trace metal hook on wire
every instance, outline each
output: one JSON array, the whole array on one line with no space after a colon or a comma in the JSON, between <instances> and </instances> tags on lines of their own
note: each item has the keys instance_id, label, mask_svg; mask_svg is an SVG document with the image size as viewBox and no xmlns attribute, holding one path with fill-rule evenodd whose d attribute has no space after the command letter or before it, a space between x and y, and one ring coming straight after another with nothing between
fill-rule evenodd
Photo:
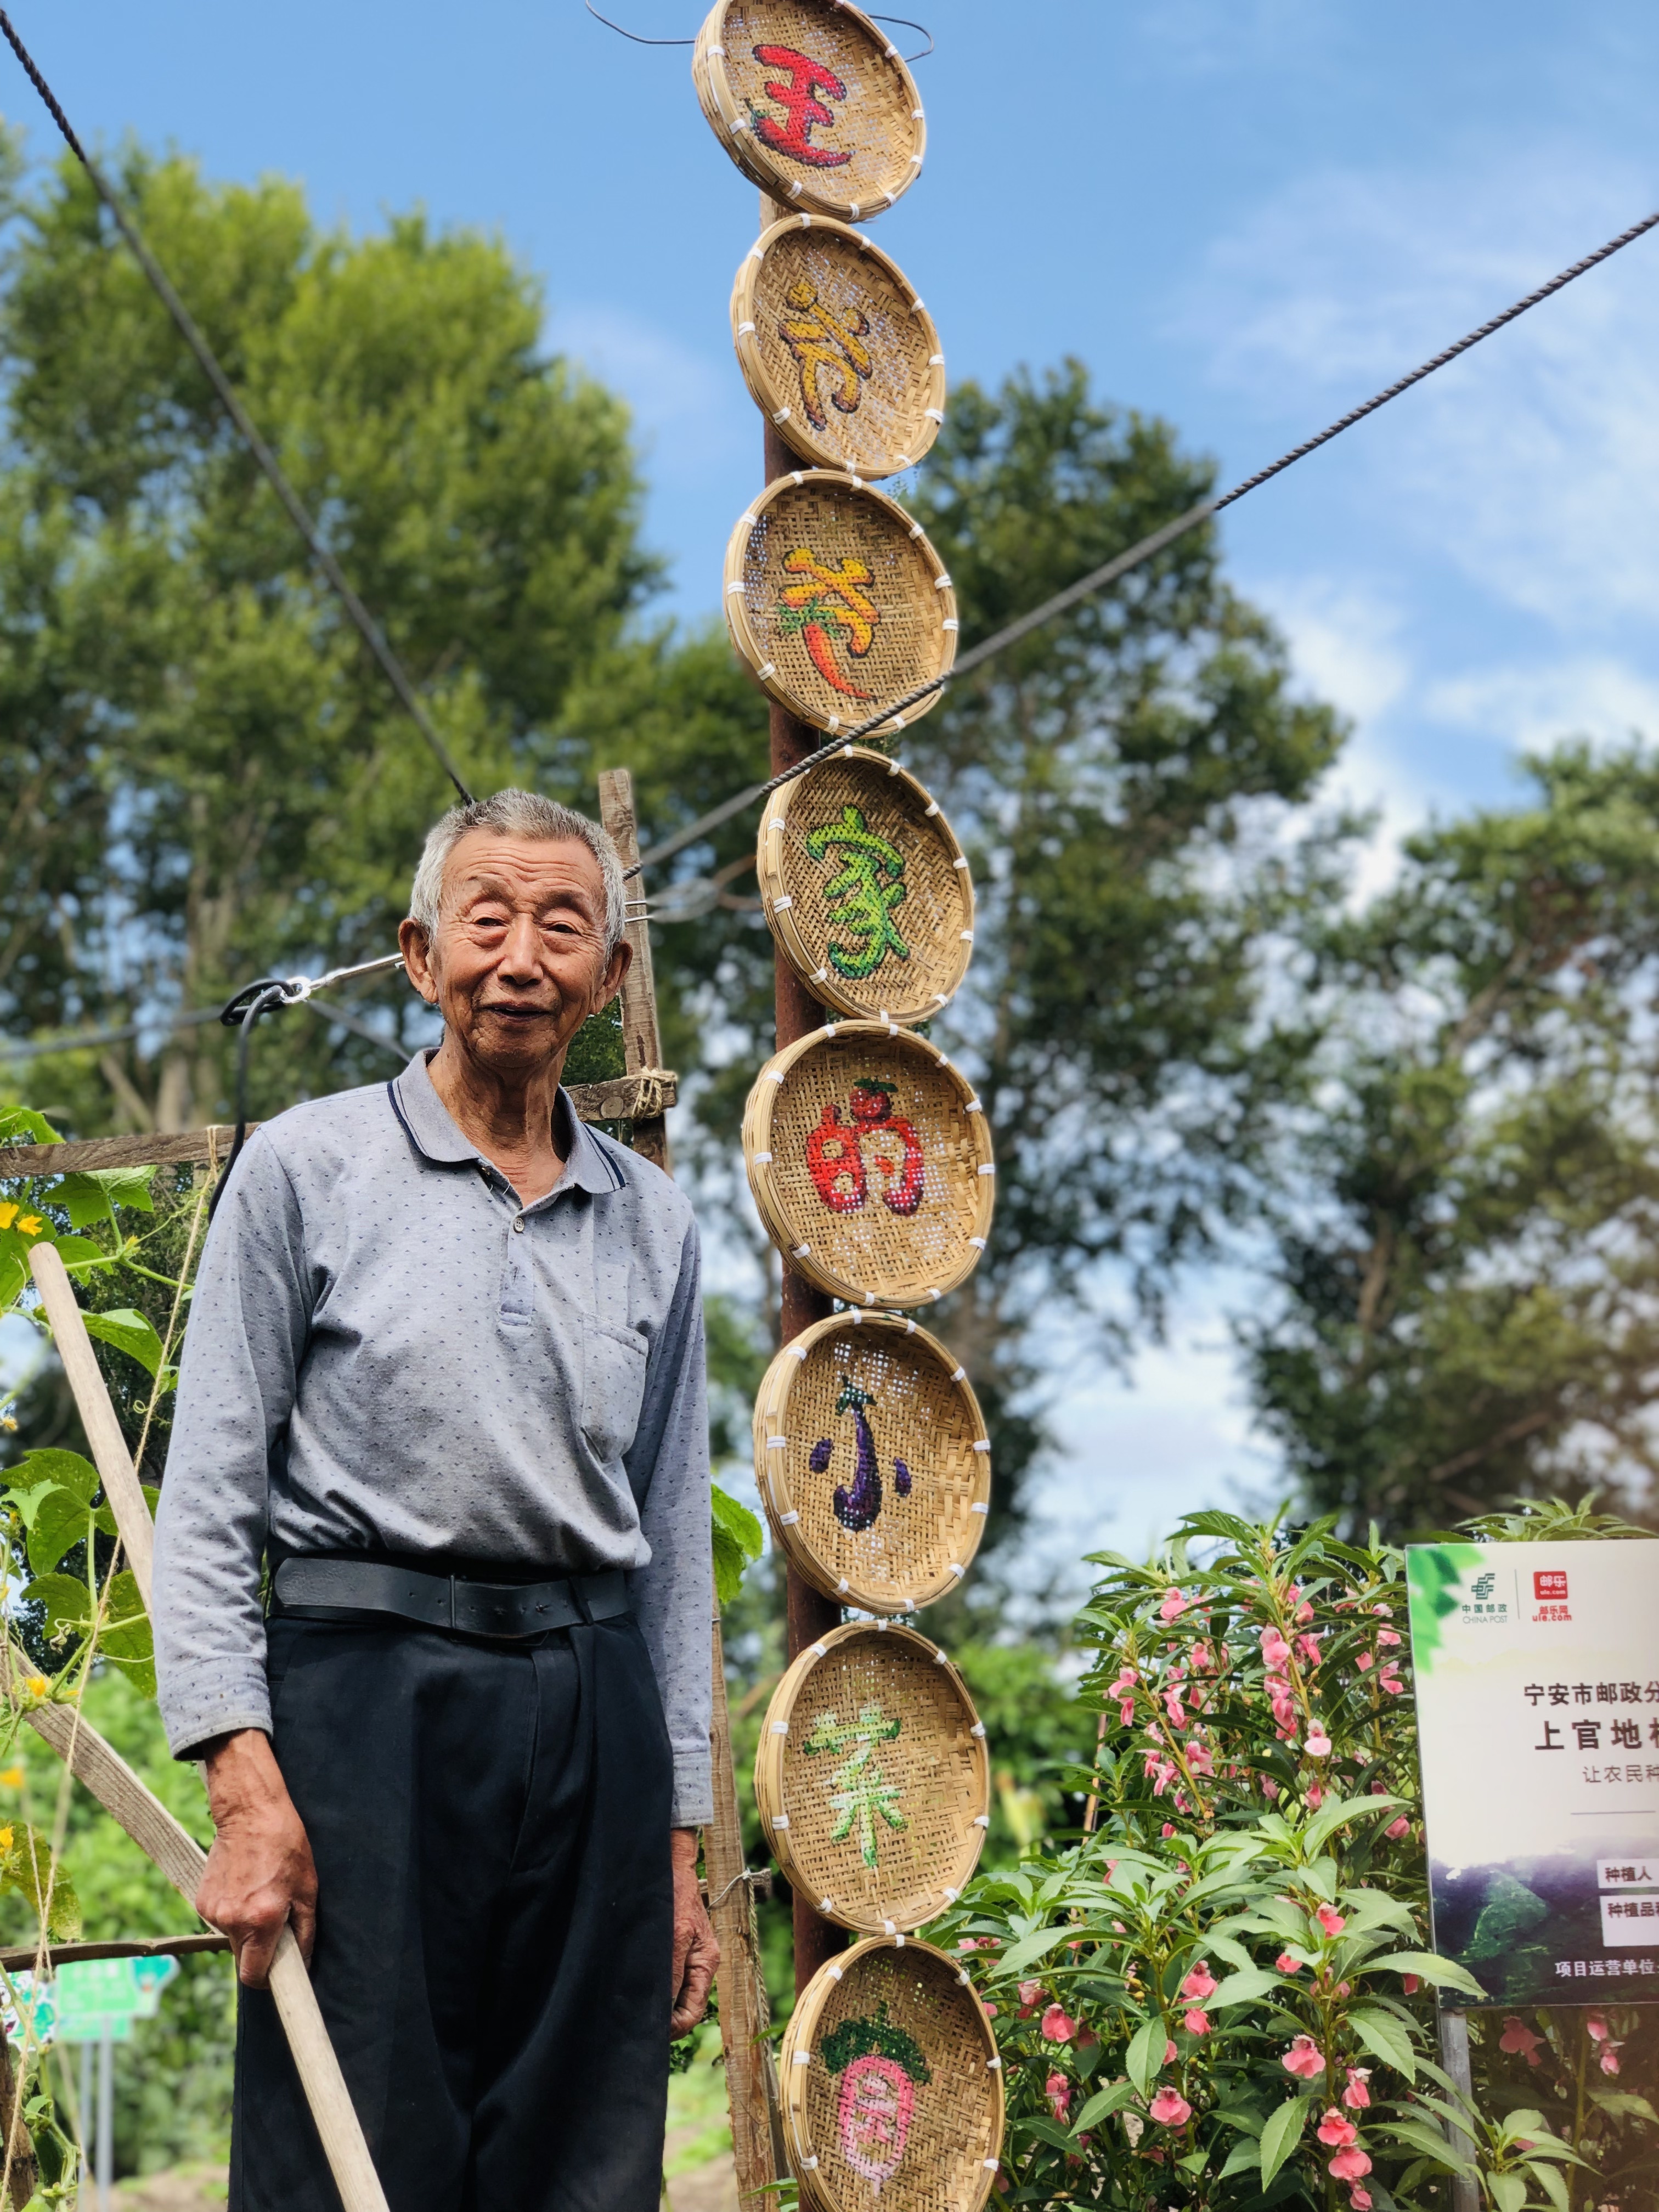
<instances>
[{"instance_id":1,"label":"metal hook on wire","mask_svg":"<svg viewBox=\"0 0 1659 2212\"><path fill-rule=\"evenodd\" d=\"M222 1007L219 1018L225 1026L240 1029L236 1060L235 1097L236 1121L232 1150L209 1203L210 1222L246 1143L247 1123L247 1084L249 1050L254 1025L264 1012L283 1006L306 1003L317 991L356 976L404 964L402 952L330 970L318 977L261 978L239 989Z\"/></svg>"},{"instance_id":2,"label":"metal hook on wire","mask_svg":"<svg viewBox=\"0 0 1659 2212\"><path fill-rule=\"evenodd\" d=\"M683 47L695 46L696 38L652 38L634 33L601 14L590 0L583 0L587 13L597 21L632 42L655 47ZM872 15L871 20L915 29L928 41L927 46L918 53L902 58L908 63L925 58L935 51L935 40L927 27L912 20L882 15Z\"/></svg>"}]
</instances>

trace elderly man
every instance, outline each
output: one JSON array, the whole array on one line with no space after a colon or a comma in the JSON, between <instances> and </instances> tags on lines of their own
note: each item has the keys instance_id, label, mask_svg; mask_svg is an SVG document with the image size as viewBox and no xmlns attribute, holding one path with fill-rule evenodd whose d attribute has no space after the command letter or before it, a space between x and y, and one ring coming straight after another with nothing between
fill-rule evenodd
<instances>
[{"instance_id":1,"label":"elderly man","mask_svg":"<svg viewBox=\"0 0 1659 2212\"><path fill-rule=\"evenodd\" d=\"M575 1030L616 994L628 963L621 871L604 830L536 795L512 790L447 815L427 841L400 939L410 976L444 1018L443 1043L390 1082L297 1106L255 1133L227 1188L202 1261L158 1522L155 1608L161 1705L173 1753L205 1760L216 1837L198 1904L234 1942L241 1984L230 2205L245 2212L318 2212L338 2202L264 1984L279 1929L293 1922L393 2212L653 2212L659 2203L669 2037L701 2018L717 1954L696 1881L696 1826L710 1815L708 1665L712 1601L706 1419L697 1236L688 1202L657 1169L578 1123L559 1079Z\"/></svg>"}]
</instances>

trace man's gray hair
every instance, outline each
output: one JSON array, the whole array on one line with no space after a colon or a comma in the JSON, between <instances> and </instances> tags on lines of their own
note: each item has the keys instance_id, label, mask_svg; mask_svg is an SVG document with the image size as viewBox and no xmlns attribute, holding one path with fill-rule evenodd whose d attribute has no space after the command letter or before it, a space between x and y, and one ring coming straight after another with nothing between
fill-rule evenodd
<instances>
[{"instance_id":1,"label":"man's gray hair","mask_svg":"<svg viewBox=\"0 0 1659 2212\"><path fill-rule=\"evenodd\" d=\"M610 835L602 826L575 811L530 791L508 787L484 799L451 808L429 831L414 877L410 902L410 915L432 941L439 927L443 875L449 855L462 837L475 829L534 842L574 841L585 844L597 860L603 888L605 954L607 963L623 938L626 916L626 892L620 861Z\"/></svg>"}]
</instances>

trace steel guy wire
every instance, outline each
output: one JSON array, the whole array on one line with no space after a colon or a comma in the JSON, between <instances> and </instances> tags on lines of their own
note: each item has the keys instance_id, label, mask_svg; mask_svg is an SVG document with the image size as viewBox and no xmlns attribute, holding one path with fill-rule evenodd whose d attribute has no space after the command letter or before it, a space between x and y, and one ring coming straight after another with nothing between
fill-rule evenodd
<instances>
[{"instance_id":1,"label":"steel guy wire","mask_svg":"<svg viewBox=\"0 0 1659 2212\"><path fill-rule=\"evenodd\" d=\"M0 9L0 29L183 338L323 574L392 687L396 696L463 800L472 804L472 797L391 644L349 581L266 442L255 426L204 337L102 172L91 159L4 9Z\"/></svg>"},{"instance_id":2,"label":"steel guy wire","mask_svg":"<svg viewBox=\"0 0 1659 2212\"><path fill-rule=\"evenodd\" d=\"M800 763L739 793L647 851L626 874L629 877L677 854L726 821L849 744L878 733L896 733L908 711L1115 580L1375 412L1658 225L1659 211L1641 220L1223 494L1193 507L960 656L950 671L913 689L877 716L823 741Z\"/></svg>"},{"instance_id":3,"label":"steel guy wire","mask_svg":"<svg viewBox=\"0 0 1659 2212\"><path fill-rule=\"evenodd\" d=\"M696 38L653 38L634 33L599 11L591 0L583 0L586 12L597 21L631 42L653 47L687 47L696 46ZM903 58L907 64L927 58L936 51L936 41L926 26L912 20L866 11L873 21L892 23L915 29L928 41L927 46L916 54Z\"/></svg>"}]
</instances>

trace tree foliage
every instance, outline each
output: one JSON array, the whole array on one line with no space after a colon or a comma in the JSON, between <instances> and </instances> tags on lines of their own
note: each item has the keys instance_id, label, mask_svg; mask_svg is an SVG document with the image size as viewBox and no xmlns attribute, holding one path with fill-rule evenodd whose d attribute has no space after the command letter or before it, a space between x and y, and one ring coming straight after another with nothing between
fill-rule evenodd
<instances>
[{"instance_id":1,"label":"tree foliage","mask_svg":"<svg viewBox=\"0 0 1659 2212\"><path fill-rule=\"evenodd\" d=\"M1529 763L1534 801L1431 828L1407 841L1398 879L1360 912L1316 921L1301 1020L1310 1045L1306 1110L1291 1113L1275 1205L1277 1299L1242 1331L1258 1408L1311 1501L1361 1528L1370 1516L1395 1531L1431 1528L1516 1496L1608 1486L1638 1493L1656 1463L1648 1409L1659 1383L1659 1162L1653 1104L1659 1071L1659 760L1637 744L1604 758L1573 744Z\"/></svg>"}]
</instances>

